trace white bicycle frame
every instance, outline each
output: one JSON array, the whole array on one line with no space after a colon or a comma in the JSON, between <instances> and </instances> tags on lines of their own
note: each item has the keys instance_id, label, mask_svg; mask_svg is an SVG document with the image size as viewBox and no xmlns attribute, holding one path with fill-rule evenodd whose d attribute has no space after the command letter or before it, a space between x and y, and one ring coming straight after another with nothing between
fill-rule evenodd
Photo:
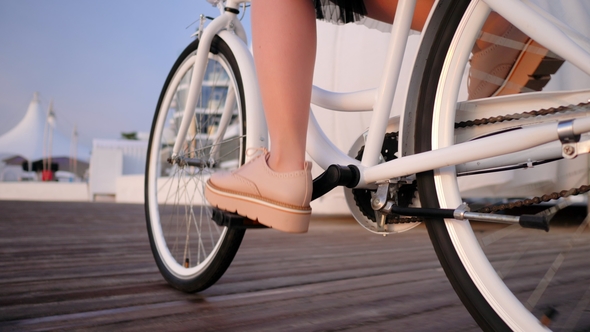
<instances>
[{"instance_id":1,"label":"white bicycle frame","mask_svg":"<svg viewBox=\"0 0 590 332\"><path fill-rule=\"evenodd\" d=\"M336 111L373 111L363 156L360 162L341 151L326 137L311 111L307 138L309 155L324 169L333 164L347 165L354 164L360 168L361 179L357 187L367 186L378 182L439 168L469 163L488 158L497 158L548 143L559 139L557 122L530 126L522 129L450 146L418 154L405 156L378 165L381 147L390 115L394 92L397 85L416 0L400 0L392 29L387 59L382 79L378 89L347 93L337 93L324 90L314 86L312 92L312 104ZM204 29L196 56L189 93L178 135L173 150L173 159L177 156L185 140L190 122L194 112L205 71L209 49L215 34L225 41L233 52L241 72L245 94L247 130L246 147L268 147L268 134L252 56L247 46L245 31L235 13L225 11ZM553 50L558 50L557 54L590 75L590 42L567 27L556 23L552 17L526 0L482 0L470 14L485 18L493 9L536 41ZM501 99L502 107L509 109L530 102L531 98L539 98L539 93L529 97L520 95ZM571 129L575 135L590 132L590 117L574 119ZM240 4L250 0L228 0L225 6L229 8L239 8ZM458 63L448 63L443 70L463 70ZM552 154L561 155L561 144L556 144ZM408 129L403 116L400 131ZM470 45L455 45L459 50ZM475 34L479 30L468 27L471 31Z\"/></svg>"}]
</instances>

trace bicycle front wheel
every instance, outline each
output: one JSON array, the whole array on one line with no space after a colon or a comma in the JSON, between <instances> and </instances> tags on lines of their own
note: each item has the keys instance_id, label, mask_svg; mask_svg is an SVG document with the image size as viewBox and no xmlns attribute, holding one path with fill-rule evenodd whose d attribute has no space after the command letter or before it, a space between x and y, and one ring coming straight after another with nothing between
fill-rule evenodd
<instances>
[{"instance_id":1,"label":"bicycle front wheel","mask_svg":"<svg viewBox=\"0 0 590 332\"><path fill-rule=\"evenodd\" d=\"M191 123L179 156L184 161L173 163L169 160L178 132L188 94L193 67L199 42L195 40L183 52L172 68L161 93L151 129L145 177L145 205L147 225L151 248L159 270L168 283L181 291L194 292L203 290L214 284L228 268L241 243L245 230L218 226L212 219L212 211L204 196L205 182L214 171L235 169L244 162L246 129L245 120L245 106L241 76L234 56L225 42L216 36L210 48L205 76Z\"/></svg>"},{"instance_id":2,"label":"bicycle front wheel","mask_svg":"<svg viewBox=\"0 0 590 332\"><path fill-rule=\"evenodd\" d=\"M514 71L496 76L491 72L478 73L474 64L480 40L490 34L481 28L492 15L483 1L456 0L439 2L424 37L410 88L409 111L416 112L413 130L414 148L403 154L419 153L524 127L538 122L555 121L584 116L588 109L582 111L546 112L541 117L531 111L549 110L572 104L587 103L590 94L588 77L560 59L539 44L529 51L525 49L534 42L525 36L516 42L502 35L485 40L508 48L516 47L521 51L515 61L520 65L547 60L555 65L548 69L538 64L529 67L549 71L544 73L529 73L522 82L510 81ZM571 215L564 221L553 221L550 233L522 228L518 225L486 224L455 220L428 220L426 224L437 255L453 287L470 313L483 329L496 331L509 330L526 331L545 330L544 324L555 330L590 330L590 270L589 266L590 232L583 207L583 216ZM470 205L487 204L493 199L503 202L522 201L588 183L588 159L560 160L560 144L556 141L558 155L534 149L495 160L496 166L487 168L475 164L454 166L418 174L418 186L422 207L457 208L463 201L470 201ZM576 201L568 197L527 208L529 212L548 207L559 207ZM476 94L473 85L481 79L494 86L490 94ZM580 80L569 79L567 90L557 83L559 74L579 75ZM522 168L513 172L507 169ZM470 166L476 171L466 171Z\"/></svg>"}]
</instances>

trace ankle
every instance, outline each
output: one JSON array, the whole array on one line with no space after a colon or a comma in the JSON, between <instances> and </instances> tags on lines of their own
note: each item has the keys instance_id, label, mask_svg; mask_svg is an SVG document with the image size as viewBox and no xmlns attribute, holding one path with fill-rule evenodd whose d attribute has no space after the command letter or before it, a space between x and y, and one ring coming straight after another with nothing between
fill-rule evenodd
<instances>
[{"instance_id":1,"label":"ankle","mask_svg":"<svg viewBox=\"0 0 590 332\"><path fill-rule=\"evenodd\" d=\"M278 155L270 153L270 156L267 161L269 168L275 172L282 173L300 171L305 169L305 160L298 160L295 158L282 158Z\"/></svg>"}]
</instances>

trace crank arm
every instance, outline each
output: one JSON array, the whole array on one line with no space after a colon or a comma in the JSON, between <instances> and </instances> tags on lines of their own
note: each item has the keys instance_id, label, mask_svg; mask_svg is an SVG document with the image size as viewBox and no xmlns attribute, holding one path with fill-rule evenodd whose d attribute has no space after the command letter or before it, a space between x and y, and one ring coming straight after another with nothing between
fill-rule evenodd
<instances>
[{"instance_id":1,"label":"crank arm","mask_svg":"<svg viewBox=\"0 0 590 332\"><path fill-rule=\"evenodd\" d=\"M478 221L497 223L519 224L524 228L540 229L549 232L549 219L539 215L527 215L515 216L501 215L486 213L481 213L466 211L465 205L461 205L458 209L422 208L414 208L393 206L389 209L393 213L405 216L411 216L433 218L441 218Z\"/></svg>"}]
</instances>

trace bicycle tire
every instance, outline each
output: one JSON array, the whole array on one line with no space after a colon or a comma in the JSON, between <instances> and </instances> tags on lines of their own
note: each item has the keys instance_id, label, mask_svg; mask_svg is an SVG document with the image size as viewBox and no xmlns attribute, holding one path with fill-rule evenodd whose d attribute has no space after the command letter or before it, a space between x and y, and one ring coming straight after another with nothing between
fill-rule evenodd
<instances>
[{"instance_id":1,"label":"bicycle tire","mask_svg":"<svg viewBox=\"0 0 590 332\"><path fill-rule=\"evenodd\" d=\"M181 54L168 75L159 98L150 133L145 178L145 207L147 228L152 252L159 270L166 281L175 288L187 292L198 292L210 287L223 275L236 255L246 230L217 226L211 218L211 209L204 197L204 186L210 173L221 169L233 169L244 163L246 126L244 92L240 72L231 48L220 38L215 35L209 52L207 68L200 97L193 121L180 155L207 161L195 166L171 165L166 159L170 157L173 143L177 135L175 131L180 121L187 88L191 76L192 60L200 44L198 40L193 41ZM211 143L217 133L220 119L225 103L232 105L232 114L214 163L209 162L213 157ZM233 88L235 103L228 98Z\"/></svg>"},{"instance_id":2,"label":"bicycle tire","mask_svg":"<svg viewBox=\"0 0 590 332\"><path fill-rule=\"evenodd\" d=\"M526 299L525 292L513 285L513 281L500 278L496 270L497 262L493 265L490 261L499 259L487 250L482 249L481 238L477 238L468 221L430 219L425 222L437 256L452 286L468 311L483 330L490 331L500 331L521 330L525 331L546 330L540 322L542 313L546 308L525 308L524 303ZM459 83L447 78L456 74L447 68L450 58L463 56L466 60L468 55L457 55L458 51L452 47L458 43L471 14L478 1L459 0L457 1L440 1L431 18L431 22L424 35L410 86L407 114L413 111L415 115L411 135L414 139L414 145L403 154L421 153L453 143L453 135L454 115L451 124L449 118L441 115L440 96L445 86ZM463 200L460 196L455 167L421 173L417 175L418 189L422 206L433 208L456 208ZM451 133L443 137L445 128Z\"/></svg>"}]
</instances>

